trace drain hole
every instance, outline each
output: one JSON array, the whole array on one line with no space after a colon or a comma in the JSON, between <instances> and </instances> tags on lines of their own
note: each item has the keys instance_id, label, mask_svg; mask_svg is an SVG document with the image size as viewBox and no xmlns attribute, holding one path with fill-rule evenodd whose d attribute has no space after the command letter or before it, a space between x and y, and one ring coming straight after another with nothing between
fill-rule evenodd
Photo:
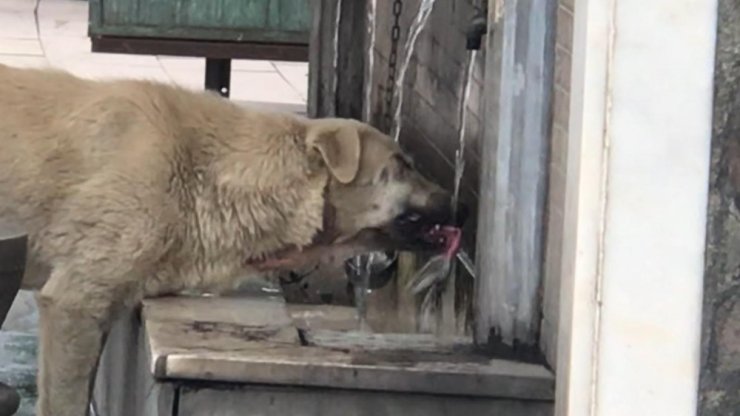
<instances>
[{"instance_id":1,"label":"drain hole","mask_svg":"<svg viewBox=\"0 0 740 416\"><path fill-rule=\"evenodd\" d=\"M299 328L297 328L297 331L299 339L301 346L308 346L310 345L307 337L305 329Z\"/></svg>"}]
</instances>

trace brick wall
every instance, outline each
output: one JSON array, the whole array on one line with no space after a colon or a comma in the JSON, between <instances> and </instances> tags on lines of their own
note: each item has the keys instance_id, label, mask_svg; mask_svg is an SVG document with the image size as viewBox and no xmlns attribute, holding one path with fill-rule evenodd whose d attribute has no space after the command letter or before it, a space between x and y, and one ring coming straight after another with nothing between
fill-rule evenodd
<instances>
[{"instance_id":1,"label":"brick wall","mask_svg":"<svg viewBox=\"0 0 740 416\"><path fill-rule=\"evenodd\" d=\"M572 41L573 33L573 0L559 0L556 27L556 41L554 70L553 117L551 132L551 151L548 200L547 237L545 247L545 255L543 297L543 317L541 333L541 346L551 364L555 363L557 340L557 333L559 309L559 295L561 276L562 244L564 233L565 179L567 156L567 148Z\"/></svg>"},{"instance_id":2,"label":"brick wall","mask_svg":"<svg viewBox=\"0 0 740 416\"><path fill-rule=\"evenodd\" d=\"M405 81L401 143L414 157L421 170L433 179L449 189L453 187L453 164L455 151L458 147L459 109L468 53L465 49L465 31L471 18L483 2L472 0L436 1L426 29L420 36ZM547 228L545 255L543 296L542 346L550 362L554 363L557 325L564 201L566 154L566 140L568 132L568 103L569 99L573 14L573 0L559 0L557 20L552 132ZM469 111L465 152L466 170L463 180L462 199L473 207L477 207L484 102L483 92L484 51L480 50L476 59L470 99L467 104ZM388 74L388 58L391 42L390 35L393 23L392 2L378 2L376 25L376 42L373 77L372 123L389 131L391 126L384 125L384 95ZM400 22L399 65L403 61L408 30L419 6L420 0L404 0ZM473 255L474 249L476 218L467 223L465 248Z\"/></svg>"},{"instance_id":3,"label":"brick wall","mask_svg":"<svg viewBox=\"0 0 740 416\"><path fill-rule=\"evenodd\" d=\"M459 112L468 53L465 48L465 30L476 9L482 2L478 0L440 0L435 3L426 28L420 35L406 76L402 116L401 145L411 153L420 169L432 179L451 190L453 186L454 158L458 145ZM465 151L466 169L463 179L462 198L473 207L477 207L477 199L479 171L479 148L482 129L483 49L476 60L470 99L467 105L469 109ZM392 3L388 2L378 2L376 25L376 38L372 116L374 124L389 131L390 127L383 122L384 112L393 110L385 108L383 99L388 77L388 58L391 47ZM398 46L400 67L405 55L405 44L409 29L419 7L420 0L404 0L400 22L401 36ZM466 248L472 252L474 243L475 217L466 226Z\"/></svg>"},{"instance_id":4,"label":"brick wall","mask_svg":"<svg viewBox=\"0 0 740 416\"><path fill-rule=\"evenodd\" d=\"M405 80L400 143L413 157L418 168L431 179L448 189L453 190L455 153L458 148L459 115L468 56L466 48L465 32L471 19L487 0L437 0L424 30L419 36ZM484 48L478 52L474 65L470 97L466 104L469 110L466 129L465 172L462 180L461 199L471 207L473 212L465 227L463 247L474 259L476 220L474 210L478 205L480 146L482 133ZM391 46L391 33L393 22L392 1L378 1L376 24L376 46L374 50L373 90L371 107L372 123L388 132L391 126L384 124L384 113L394 110L385 106L385 94L389 72L388 63ZM457 323L463 326L472 322L472 296L474 281L467 273L462 272L456 282L456 308L459 317L466 317ZM398 45L399 71L406 54L405 45L410 27L419 8L420 0L402 0L403 6L400 21L401 36Z\"/></svg>"}]
</instances>

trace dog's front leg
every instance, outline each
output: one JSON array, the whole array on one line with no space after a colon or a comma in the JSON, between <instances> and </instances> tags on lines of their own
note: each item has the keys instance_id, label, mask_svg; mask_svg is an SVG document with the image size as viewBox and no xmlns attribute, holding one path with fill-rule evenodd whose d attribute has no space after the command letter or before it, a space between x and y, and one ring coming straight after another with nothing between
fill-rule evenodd
<instances>
[{"instance_id":1,"label":"dog's front leg","mask_svg":"<svg viewBox=\"0 0 740 416\"><path fill-rule=\"evenodd\" d=\"M36 247L44 261L52 267L51 274L38 296L40 317L40 336L37 416L87 416L92 388L104 338L117 313L135 305L141 298L146 277L152 273L153 264L160 259L167 248L164 232L173 216L161 189L152 185L145 169L143 181L136 177L141 171L110 166L110 170L99 173L56 209L50 224L35 236Z\"/></svg>"},{"instance_id":2,"label":"dog's front leg","mask_svg":"<svg viewBox=\"0 0 740 416\"><path fill-rule=\"evenodd\" d=\"M64 272L58 273L56 269L37 297L40 317L40 338L37 416L87 416L98 362L102 349L104 337L110 327L114 313L135 299L135 287L131 282L121 285L121 280L101 278L87 279L85 275Z\"/></svg>"},{"instance_id":3,"label":"dog's front leg","mask_svg":"<svg viewBox=\"0 0 740 416\"><path fill-rule=\"evenodd\" d=\"M39 398L37 409L37 416L86 416L90 397L90 381L94 379L94 372L100 352L103 333L98 319L81 308L67 304L62 300L41 294L39 303L40 323L40 356L42 360L39 364Z\"/></svg>"},{"instance_id":4,"label":"dog's front leg","mask_svg":"<svg viewBox=\"0 0 740 416\"><path fill-rule=\"evenodd\" d=\"M108 294L71 284L61 286L55 285L63 282L52 279L42 290L38 297L40 324L39 400L37 406L37 416L83 416L87 415L96 370L105 333L109 328L112 310L115 306L115 301Z\"/></svg>"}]
</instances>

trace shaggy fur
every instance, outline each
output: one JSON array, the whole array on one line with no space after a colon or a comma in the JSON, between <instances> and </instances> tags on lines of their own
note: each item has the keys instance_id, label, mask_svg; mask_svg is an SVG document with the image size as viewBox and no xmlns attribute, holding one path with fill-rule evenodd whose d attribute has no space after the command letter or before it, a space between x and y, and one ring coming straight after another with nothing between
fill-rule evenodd
<instances>
[{"instance_id":1,"label":"shaggy fur","mask_svg":"<svg viewBox=\"0 0 740 416\"><path fill-rule=\"evenodd\" d=\"M85 416L102 341L113 319L123 309L135 306L142 298L187 290L219 292L238 284L237 278L332 257L340 258L377 248L419 248L429 244L416 228L399 228L399 218L434 225L449 220L449 195L417 174L392 140L366 124L340 119L311 120L297 116L242 108L216 96L143 81L89 81L53 70L20 70L0 65L0 219L21 227L29 234L30 260L23 286L39 289L40 333L39 416Z\"/></svg>"}]
</instances>

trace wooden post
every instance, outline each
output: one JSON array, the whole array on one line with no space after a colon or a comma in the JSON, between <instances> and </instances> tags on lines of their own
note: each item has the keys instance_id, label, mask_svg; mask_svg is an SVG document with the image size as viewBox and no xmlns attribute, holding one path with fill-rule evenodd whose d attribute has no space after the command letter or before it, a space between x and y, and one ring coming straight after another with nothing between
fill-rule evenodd
<instances>
[{"instance_id":1,"label":"wooden post","mask_svg":"<svg viewBox=\"0 0 740 416\"><path fill-rule=\"evenodd\" d=\"M313 21L309 41L309 67L308 106L307 110L309 117L315 118L324 116L334 116L336 103L333 96L332 87L335 75L333 68L333 38L335 31L335 19L337 0L312 0L312 16Z\"/></svg>"},{"instance_id":2,"label":"wooden post","mask_svg":"<svg viewBox=\"0 0 740 416\"><path fill-rule=\"evenodd\" d=\"M358 119L362 118L365 55L366 51L364 47L366 0L313 0L313 22L309 45L309 72L308 115L313 118L324 117L342 117ZM340 17L338 21L339 27L337 31L337 7L339 7ZM338 37L335 50L335 37L338 33Z\"/></svg>"},{"instance_id":3,"label":"wooden post","mask_svg":"<svg viewBox=\"0 0 740 416\"><path fill-rule=\"evenodd\" d=\"M556 0L490 0L487 42L485 92L487 100L481 166L481 184L476 258L477 270L475 314L475 338L477 343L510 346L514 344L536 347L541 307L538 294L542 274L544 215L548 161L548 147Z\"/></svg>"}]
</instances>

